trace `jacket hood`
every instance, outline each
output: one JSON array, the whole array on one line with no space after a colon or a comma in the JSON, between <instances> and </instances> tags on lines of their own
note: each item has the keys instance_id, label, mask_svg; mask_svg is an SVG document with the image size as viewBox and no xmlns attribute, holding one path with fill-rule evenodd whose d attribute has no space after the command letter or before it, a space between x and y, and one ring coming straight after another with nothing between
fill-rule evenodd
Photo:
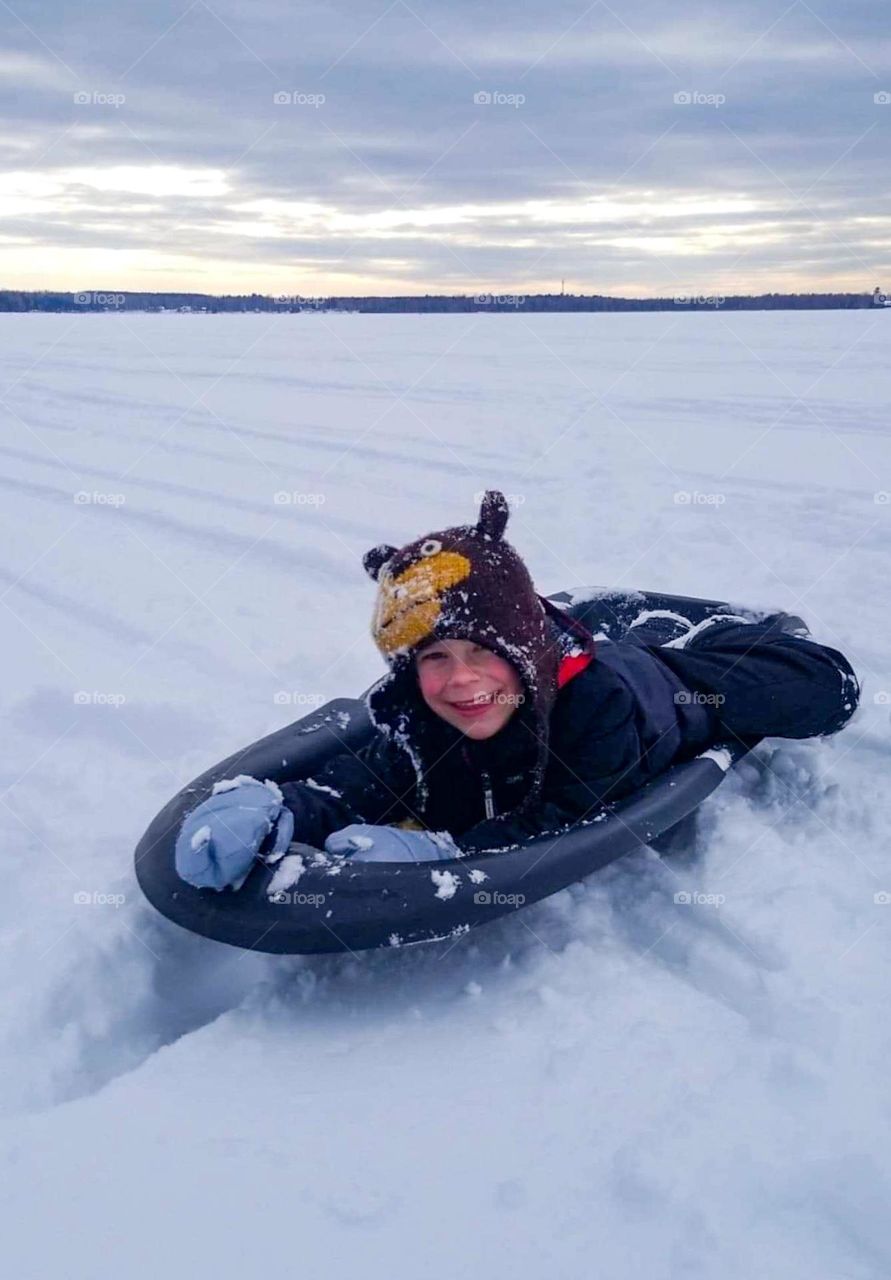
<instances>
[{"instance_id":1,"label":"jacket hood","mask_svg":"<svg viewBox=\"0 0 891 1280\"><path fill-rule=\"evenodd\" d=\"M373 725L407 753L414 769L417 785L416 806L423 814L428 804L427 776L433 764L449 751L465 746L482 766L487 758L511 757L514 769L521 758L530 771L531 784L520 810L533 806L541 794L548 755L549 719L559 688L560 666L567 658L593 657L597 645L587 629L547 599L536 595L543 616L548 648L552 661L547 664L548 682L536 680L537 672L529 673L528 664L520 664L512 647L497 636L466 636L486 645L515 666L524 685L524 700L499 732L488 739L473 740L435 714L424 701L418 685L413 654L398 662L364 696Z\"/></svg>"},{"instance_id":2,"label":"jacket hood","mask_svg":"<svg viewBox=\"0 0 891 1280\"><path fill-rule=\"evenodd\" d=\"M524 688L524 701L493 741L516 737L518 725L524 725L537 748L532 788L526 799L531 805L540 789L547 760L549 715L558 691L560 663L568 645L594 646L589 632L536 592L528 569L518 553L503 537L510 513L505 495L496 489L484 492L476 524L459 525L425 535L401 548L381 543L366 553L362 564L379 586L372 624L372 636L392 670L369 697L369 710L378 727L392 734L412 757L419 780L418 802L425 800L425 761L429 766L431 739L443 737L417 689L414 656L420 646L431 640L460 639L475 642L499 654L515 668ZM486 755L485 748L462 735L472 754Z\"/></svg>"}]
</instances>

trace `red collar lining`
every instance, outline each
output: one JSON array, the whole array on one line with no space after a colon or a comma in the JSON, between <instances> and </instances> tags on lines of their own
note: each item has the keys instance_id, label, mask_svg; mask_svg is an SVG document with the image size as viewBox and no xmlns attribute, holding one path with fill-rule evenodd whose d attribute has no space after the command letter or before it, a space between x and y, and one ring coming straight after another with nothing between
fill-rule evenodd
<instances>
[{"instance_id":1,"label":"red collar lining","mask_svg":"<svg viewBox=\"0 0 891 1280\"><path fill-rule=\"evenodd\" d=\"M593 653L583 653L578 655L567 655L561 661L558 671L557 683L558 689L563 687L570 680L589 665L593 658Z\"/></svg>"}]
</instances>

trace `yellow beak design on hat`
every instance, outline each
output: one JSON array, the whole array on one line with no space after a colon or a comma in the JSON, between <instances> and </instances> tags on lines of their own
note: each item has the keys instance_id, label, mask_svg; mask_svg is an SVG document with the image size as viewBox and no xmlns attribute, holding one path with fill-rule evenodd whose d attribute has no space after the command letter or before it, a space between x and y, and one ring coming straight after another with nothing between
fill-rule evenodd
<instances>
[{"instance_id":1,"label":"yellow beak design on hat","mask_svg":"<svg viewBox=\"0 0 891 1280\"><path fill-rule=\"evenodd\" d=\"M465 580L471 573L471 560L459 553L441 550L423 557L395 576L390 576L385 567L380 573L378 594L372 630L375 641L383 653L389 656L402 649L411 649L432 632L441 614L443 592Z\"/></svg>"}]
</instances>

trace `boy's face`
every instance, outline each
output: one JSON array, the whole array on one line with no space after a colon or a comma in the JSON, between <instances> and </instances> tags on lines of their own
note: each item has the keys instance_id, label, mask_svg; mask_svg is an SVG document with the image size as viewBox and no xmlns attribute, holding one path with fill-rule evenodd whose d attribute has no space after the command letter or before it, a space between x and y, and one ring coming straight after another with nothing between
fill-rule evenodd
<instances>
[{"instance_id":1,"label":"boy's face","mask_svg":"<svg viewBox=\"0 0 891 1280\"><path fill-rule=\"evenodd\" d=\"M491 650L469 641L459 640L431 641L416 654L415 663L421 695L432 711L471 738L480 740L493 736L506 724L524 698L522 682L512 664Z\"/></svg>"}]
</instances>

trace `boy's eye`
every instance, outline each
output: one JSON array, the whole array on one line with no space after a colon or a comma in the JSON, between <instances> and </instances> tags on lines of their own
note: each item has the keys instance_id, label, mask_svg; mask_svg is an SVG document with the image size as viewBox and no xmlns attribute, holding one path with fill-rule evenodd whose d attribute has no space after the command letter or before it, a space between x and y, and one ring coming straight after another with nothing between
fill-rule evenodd
<instances>
[{"instance_id":1,"label":"boy's eye","mask_svg":"<svg viewBox=\"0 0 891 1280\"><path fill-rule=\"evenodd\" d=\"M419 660L423 662L430 659L445 658L447 655L442 651L425 651L420 656ZM485 645L473 644L473 653L484 653L488 652Z\"/></svg>"}]
</instances>

